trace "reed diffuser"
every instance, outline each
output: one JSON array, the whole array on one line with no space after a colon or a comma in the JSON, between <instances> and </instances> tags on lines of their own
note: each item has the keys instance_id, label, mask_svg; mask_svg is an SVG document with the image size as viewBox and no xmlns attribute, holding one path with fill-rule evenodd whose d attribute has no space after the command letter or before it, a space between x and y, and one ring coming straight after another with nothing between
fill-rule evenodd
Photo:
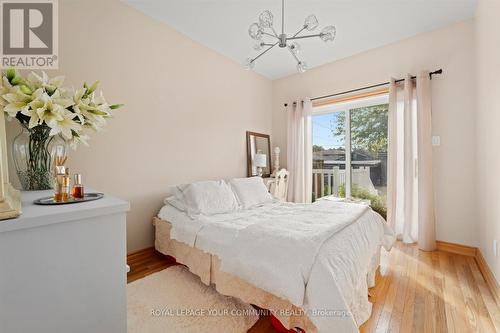
<instances>
[{"instance_id":1,"label":"reed diffuser","mask_svg":"<svg viewBox=\"0 0 500 333\"><path fill-rule=\"evenodd\" d=\"M67 157L56 157L54 162L55 166L54 187L54 202L67 202L70 198L70 183L69 168L66 167L65 164L67 160Z\"/></svg>"}]
</instances>

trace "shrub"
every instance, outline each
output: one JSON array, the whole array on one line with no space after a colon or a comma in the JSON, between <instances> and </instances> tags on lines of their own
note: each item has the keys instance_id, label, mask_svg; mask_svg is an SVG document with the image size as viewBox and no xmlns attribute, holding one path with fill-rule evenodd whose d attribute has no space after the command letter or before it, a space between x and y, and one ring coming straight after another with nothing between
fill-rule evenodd
<instances>
[{"instance_id":1,"label":"shrub","mask_svg":"<svg viewBox=\"0 0 500 333\"><path fill-rule=\"evenodd\" d=\"M384 202L385 201L384 197L372 193L366 189L362 188L355 184L353 184L351 190L351 196L355 198L370 200L371 204L370 205L373 210L381 215L385 219L387 219L387 210L386 206ZM339 186L339 197L345 198L345 184Z\"/></svg>"}]
</instances>

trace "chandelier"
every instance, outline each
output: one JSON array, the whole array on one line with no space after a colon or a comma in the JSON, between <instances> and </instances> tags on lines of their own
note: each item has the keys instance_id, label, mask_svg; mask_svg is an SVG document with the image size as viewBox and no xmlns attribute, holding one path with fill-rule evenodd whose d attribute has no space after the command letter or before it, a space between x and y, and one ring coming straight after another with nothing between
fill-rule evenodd
<instances>
[{"instance_id":1,"label":"chandelier","mask_svg":"<svg viewBox=\"0 0 500 333\"><path fill-rule=\"evenodd\" d=\"M296 69L301 73L307 71L307 65L305 61L300 60L299 56L301 49L300 45L295 40L318 37L325 42L333 42L336 36L336 30L335 26L327 26L322 29L320 33L315 34L301 35L305 30L310 32L315 30L319 24L318 19L312 14L306 17L303 25L294 35L288 36L284 31L284 0L282 0L282 15L281 34L277 33L273 26L273 22L274 18L272 13L267 9L259 15L259 22L253 23L249 27L248 32L251 38L255 40L254 50L263 52L252 58L247 58L245 62L245 68L249 70L254 68L255 61L277 45L281 48L287 48L297 63ZM264 38L268 38L267 42Z\"/></svg>"}]
</instances>

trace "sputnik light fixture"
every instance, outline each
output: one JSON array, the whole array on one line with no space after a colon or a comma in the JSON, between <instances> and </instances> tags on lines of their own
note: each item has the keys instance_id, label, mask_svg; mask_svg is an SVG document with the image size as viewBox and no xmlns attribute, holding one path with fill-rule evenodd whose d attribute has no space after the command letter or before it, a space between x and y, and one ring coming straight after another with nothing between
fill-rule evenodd
<instances>
[{"instance_id":1,"label":"sputnik light fixture","mask_svg":"<svg viewBox=\"0 0 500 333\"><path fill-rule=\"evenodd\" d=\"M307 16L302 27L294 35L288 36L284 31L284 0L282 0L282 15L281 34L277 33L273 26L273 22L274 18L272 13L267 9L259 15L259 22L252 23L248 30L250 37L255 40L254 50L263 52L252 58L247 58L245 64L245 68L249 70L254 68L256 60L262 56L277 45L281 48L287 48L296 61L298 72L302 73L307 70L307 63L299 58L299 54L301 50L300 46L295 40L318 37L325 42L333 42L336 36L336 28L332 25L324 27L321 32L317 34L301 35L305 30L310 31L314 31L319 25L317 18L314 14ZM272 42L266 41L263 38L272 38Z\"/></svg>"}]
</instances>

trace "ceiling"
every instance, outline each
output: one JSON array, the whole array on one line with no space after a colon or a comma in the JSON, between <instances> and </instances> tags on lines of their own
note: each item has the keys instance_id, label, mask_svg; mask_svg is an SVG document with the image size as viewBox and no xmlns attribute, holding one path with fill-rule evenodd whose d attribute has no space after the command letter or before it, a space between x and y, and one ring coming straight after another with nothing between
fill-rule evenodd
<instances>
[{"instance_id":1,"label":"ceiling","mask_svg":"<svg viewBox=\"0 0 500 333\"><path fill-rule=\"evenodd\" d=\"M316 32L327 25L335 25L337 29L337 39L332 43L326 43L317 38L299 41L302 48L301 56L311 68L381 46L472 17L476 7L477 0L285 0L285 33L293 34L302 26L306 16L313 13L317 16L320 25ZM267 9L271 10L275 18L275 30L281 31L281 0L123 0L151 17L162 21L194 40L243 65L245 58L259 54L253 48L254 42L248 35L247 31L250 24L257 21L259 13ZM256 61L254 70L272 80L296 73L296 63L287 50L276 47Z\"/></svg>"}]
</instances>

